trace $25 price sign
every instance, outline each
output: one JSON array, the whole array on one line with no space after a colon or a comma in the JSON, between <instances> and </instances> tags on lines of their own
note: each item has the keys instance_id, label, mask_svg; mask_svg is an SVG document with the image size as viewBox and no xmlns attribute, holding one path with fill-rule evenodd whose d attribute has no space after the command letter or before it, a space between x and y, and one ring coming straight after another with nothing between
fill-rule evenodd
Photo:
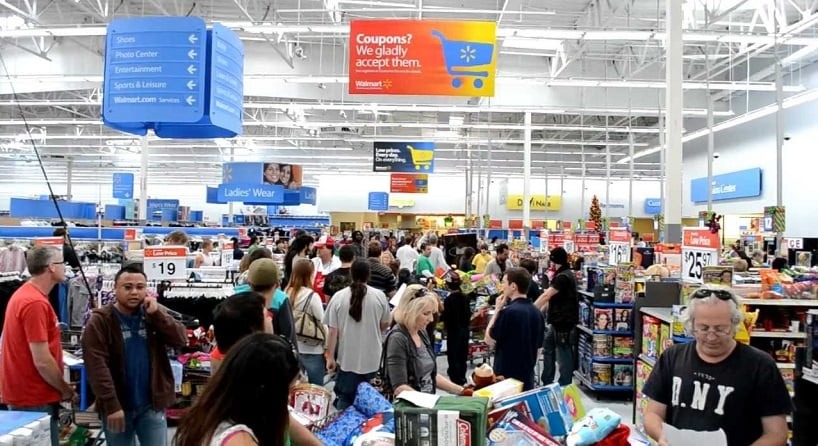
<instances>
[{"instance_id":1,"label":"$25 price sign","mask_svg":"<svg viewBox=\"0 0 818 446\"><path fill-rule=\"evenodd\" d=\"M704 268L708 266L718 266L719 262L720 242L718 234L714 234L707 228L684 228L683 233L682 256L682 279L690 282L703 283L702 279Z\"/></svg>"},{"instance_id":2,"label":"$25 price sign","mask_svg":"<svg viewBox=\"0 0 818 446\"><path fill-rule=\"evenodd\" d=\"M174 280L187 278L187 248L182 246L158 246L144 248L144 271L148 280Z\"/></svg>"},{"instance_id":3,"label":"$25 price sign","mask_svg":"<svg viewBox=\"0 0 818 446\"><path fill-rule=\"evenodd\" d=\"M626 228L612 228L609 230L608 251L608 261L609 265L614 266L623 263L627 263L631 262L631 232Z\"/></svg>"}]
</instances>

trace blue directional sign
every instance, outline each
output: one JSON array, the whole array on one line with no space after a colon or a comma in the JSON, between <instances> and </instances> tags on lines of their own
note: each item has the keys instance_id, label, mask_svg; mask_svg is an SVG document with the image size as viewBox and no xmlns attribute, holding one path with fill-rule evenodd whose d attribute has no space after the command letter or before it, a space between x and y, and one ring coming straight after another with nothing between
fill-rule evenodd
<instances>
[{"instance_id":1,"label":"blue directional sign","mask_svg":"<svg viewBox=\"0 0 818 446\"><path fill-rule=\"evenodd\" d=\"M106 47L103 106L103 117L108 125L124 124L127 128L139 123L158 122L196 123L204 116L207 43L207 28L203 19L192 17L152 17L113 20L109 25L106 41Z\"/></svg>"},{"instance_id":2,"label":"blue directional sign","mask_svg":"<svg viewBox=\"0 0 818 446\"><path fill-rule=\"evenodd\" d=\"M235 202L239 201L247 203L258 204L280 204L284 202L285 194L286 189L278 185L233 183L231 184L220 184L217 193L217 199L221 202Z\"/></svg>"},{"instance_id":3,"label":"blue directional sign","mask_svg":"<svg viewBox=\"0 0 818 446\"><path fill-rule=\"evenodd\" d=\"M209 89L208 113L211 122L214 126L232 131L237 134L241 133L242 127L243 95L243 76L244 54L243 44L236 33L219 24L214 24L208 35L210 40L209 45L208 59L210 91Z\"/></svg>"},{"instance_id":4,"label":"blue directional sign","mask_svg":"<svg viewBox=\"0 0 818 446\"><path fill-rule=\"evenodd\" d=\"M134 174L132 173L117 172L113 174L113 198L130 199L134 197Z\"/></svg>"},{"instance_id":5,"label":"blue directional sign","mask_svg":"<svg viewBox=\"0 0 818 446\"><path fill-rule=\"evenodd\" d=\"M368 210L377 211L387 211L389 208L389 194L384 192L370 192L368 196Z\"/></svg>"}]
</instances>

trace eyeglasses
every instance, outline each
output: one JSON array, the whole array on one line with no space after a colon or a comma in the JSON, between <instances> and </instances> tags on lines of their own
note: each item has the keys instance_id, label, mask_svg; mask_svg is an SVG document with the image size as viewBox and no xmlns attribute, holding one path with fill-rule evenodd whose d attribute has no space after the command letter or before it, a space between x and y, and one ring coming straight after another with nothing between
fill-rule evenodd
<instances>
[{"instance_id":1,"label":"eyeglasses","mask_svg":"<svg viewBox=\"0 0 818 446\"><path fill-rule=\"evenodd\" d=\"M63 265L67 262L63 261L58 261L60 262L52 262L49 264L56 265Z\"/></svg>"},{"instance_id":2,"label":"eyeglasses","mask_svg":"<svg viewBox=\"0 0 818 446\"><path fill-rule=\"evenodd\" d=\"M702 299L714 296L720 300L725 301L733 300L734 299L733 295L729 291L717 289L699 289L691 295L691 299Z\"/></svg>"},{"instance_id":3,"label":"eyeglasses","mask_svg":"<svg viewBox=\"0 0 818 446\"><path fill-rule=\"evenodd\" d=\"M717 337L721 337L726 336L731 334L731 330L730 327L719 326L713 327L709 327L704 326L700 327L694 327L693 332L698 335L705 336L709 334L712 334Z\"/></svg>"}]
</instances>

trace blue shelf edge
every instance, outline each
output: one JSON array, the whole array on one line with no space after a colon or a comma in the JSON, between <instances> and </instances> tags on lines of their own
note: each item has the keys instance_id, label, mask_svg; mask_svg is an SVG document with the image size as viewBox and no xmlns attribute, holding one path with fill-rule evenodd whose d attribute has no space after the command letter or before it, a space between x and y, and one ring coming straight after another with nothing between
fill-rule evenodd
<instances>
[{"instance_id":1,"label":"blue shelf edge","mask_svg":"<svg viewBox=\"0 0 818 446\"><path fill-rule=\"evenodd\" d=\"M672 338L673 342L678 343L686 343L694 341L694 338L690 337L678 336L672 336Z\"/></svg>"},{"instance_id":2,"label":"blue shelf edge","mask_svg":"<svg viewBox=\"0 0 818 446\"><path fill-rule=\"evenodd\" d=\"M590 357L592 362L600 363L623 364L631 364L634 362L634 358L614 358L594 357Z\"/></svg>"},{"instance_id":3,"label":"blue shelf edge","mask_svg":"<svg viewBox=\"0 0 818 446\"><path fill-rule=\"evenodd\" d=\"M581 324L578 324L577 327L582 331L588 334L597 334L619 336L623 336L630 337L634 336L633 331L624 331L602 330L593 330Z\"/></svg>"},{"instance_id":4,"label":"blue shelf edge","mask_svg":"<svg viewBox=\"0 0 818 446\"><path fill-rule=\"evenodd\" d=\"M633 386L625 386L603 385L595 385L590 382L585 376L581 375L579 371L574 371L574 376L583 384L592 390L597 391L622 392L633 392L634 388Z\"/></svg>"}]
</instances>

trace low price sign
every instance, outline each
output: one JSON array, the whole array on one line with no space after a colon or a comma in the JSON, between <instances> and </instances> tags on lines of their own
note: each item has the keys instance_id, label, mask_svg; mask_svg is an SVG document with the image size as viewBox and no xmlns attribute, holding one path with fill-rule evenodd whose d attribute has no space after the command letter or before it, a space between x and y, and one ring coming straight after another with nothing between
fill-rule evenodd
<instances>
[{"instance_id":1,"label":"low price sign","mask_svg":"<svg viewBox=\"0 0 818 446\"><path fill-rule=\"evenodd\" d=\"M626 228L611 228L609 232L608 251L609 265L614 266L623 263L630 263L632 258L631 241L631 232Z\"/></svg>"},{"instance_id":2,"label":"low price sign","mask_svg":"<svg viewBox=\"0 0 818 446\"><path fill-rule=\"evenodd\" d=\"M146 247L144 250L144 271L148 280L182 280L187 278L187 248L182 246L159 246L157 247Z\"/></svg>"},{"instance_id":3,"label":"low price sign","mask_svg":"<svg viewBox=\"0 0 818 446\"><path fill-rule=\"evenodd\" d=\"M720 242L718 235L713 233L707 228L683 228L682 257L682 268L681 275L683 280L698 283L703 283L702 278L704 267L709 266L718 266L719 262Z\"/></svg>"}]
</instances>

